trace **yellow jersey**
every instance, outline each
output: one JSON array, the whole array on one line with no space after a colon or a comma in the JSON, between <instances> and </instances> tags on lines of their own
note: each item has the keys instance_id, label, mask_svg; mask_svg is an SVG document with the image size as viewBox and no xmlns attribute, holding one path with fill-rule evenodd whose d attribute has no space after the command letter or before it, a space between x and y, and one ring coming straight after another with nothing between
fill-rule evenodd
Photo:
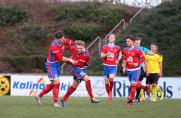
<instances>
[{"instance_id":1,"label":"yellow jersey","mask_svg":"<svg viewBox=\"0 0 181 118\"><path fill-rule=\"evenodd\" d=\"M162 55L156 54L152 54L154 55L145 55L147 63L148 73L160 73L160 64L163 60L163 59Z\"/></svg>"}]
</instances>

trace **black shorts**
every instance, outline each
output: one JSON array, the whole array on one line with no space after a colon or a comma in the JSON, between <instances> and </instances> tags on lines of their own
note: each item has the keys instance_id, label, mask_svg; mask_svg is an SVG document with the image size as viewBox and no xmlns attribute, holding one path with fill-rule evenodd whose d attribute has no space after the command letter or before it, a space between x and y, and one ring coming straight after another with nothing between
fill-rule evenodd
<instances>
[{"instance_id":1,"label":"black shorts","mask_svg":"<svg viewBox=\"0 0 181 118\"><path fill-rule=\"evenodd\" d=\"M140 81L142 81L145 76L146 78L146 73L144 72L143 67L141 67L140 72L139 82Z\"/></svg>"},{"instance_id":2,"label":"black shorts","mask_svg":"<svg viewBox=\"0 0 181 118\"><path fill-rule=\"evenodd\" d=\"M158 84L159 76L159 74L157 73L151 73L147 76L146 80L146 84L151 84L155 83Z\"/></svg>"}]
</instances>

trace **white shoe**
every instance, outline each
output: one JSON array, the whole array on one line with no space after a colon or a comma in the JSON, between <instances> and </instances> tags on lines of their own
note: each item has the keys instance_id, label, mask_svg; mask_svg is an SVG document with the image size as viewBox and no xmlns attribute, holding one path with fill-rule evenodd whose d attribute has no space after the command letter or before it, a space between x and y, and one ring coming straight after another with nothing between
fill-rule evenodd
<instances>
[{"instance_id":1,"label":"white shoe","mask_svg":"<svg viewBox=\"0 0 181 118\"><path fill-rule=\"evenodd\" d=\"M42 99L43 98L38 95L37 95L34 97L38 105L42 105L41 101Z\"/></svg>"},{"instance_id":2,"label":"white shoe","mask_svg":"<svg viewBox=\"0 0 181 118\"><path fill-rule=\"evenodd\" d=\"M157 100L155 98L151 98L151 101L156 102Z\"/></svg>"},{"instance_id":3,"label":"white shoe","mask_svg":"<svg viewBox=\"0 0 181 118\"><path fill-rule=\"evenodd\" d=\"M61 108L62 107L57 101L56 104L55 102L53 106L57 108Z\"/></svg>"}]
</instances>

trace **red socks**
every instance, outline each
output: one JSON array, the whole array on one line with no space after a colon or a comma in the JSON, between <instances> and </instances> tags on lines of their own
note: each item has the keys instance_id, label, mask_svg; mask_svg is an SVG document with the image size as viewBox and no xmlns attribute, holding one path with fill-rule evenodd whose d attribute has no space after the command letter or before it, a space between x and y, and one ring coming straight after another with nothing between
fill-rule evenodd
<instances>
[{"instance_id":1,"label":"red socks","mask_svg":"<svg viewBox=\"0 0 181 118\"><path fill-rule=\"evenodd\" d=\"M130 100L134 100L135 95L136 91L137 85L131 85L130 88L130 93L129 98Z\"/></svg>"},{"instance_id":2,"label":"red socks","mask_svg":"<svg viewBox=\"0 0 181 118\"><path fill-rule=\"evenodd\" d=\"M105 84L106 91L108 95L111 93L112 93L113 83L114 85L113 78L108 78L109 82L109 84Z\"/></svg>"},{"instance_id":3,"label":"red socks","mask_svg":"<svg viewBox=\"0 0 181 118\"><path fill-rule=\"evenodd\" d=\"M58 102L59 90L60 83L56 84L54 84L53 89L53 99L54 103L57 102Z\"/></svg>"},{"instance_id":4,"label":"red socks","mask_svg":"<svg viewBox=\"0 0 181 118\"><path fill-rule=\"evenodd\" d=\"M52 90L54 85L51 83L49 84L43 89L39 95L41 97L42 97L46 94Z\"/></svg>"},{"instance_id":5,"label":"red socks","mask_svg":"<svg viewBox=\"0 0 181 118\"><path fill-rule=\"evenodd\" d=\"M63 98L64 101L66 102L69 97L69 96L77 89L71 86L68 90Z\"/></svg>"},{"instance_id":6,"label":"red socks","mask_svg":"<svg viewBox=\"0 0 181 118\"><path fill-rule=\"evenodd\" d=\"M109 84L105 84L106 91L109 96L110 88Z\"/></svg>"},{"instance_id":7,"label":"red socks","mask_svg":"<svg viewBox=\"0 0 181 118\"><path fill-rule=\"evenodd\" d=\"M110 93L112 93L113 83L114 85L113 78L109 78L110 85L109 90Z\"/></svg>"},{"instance_id":8,"label":"red socks","mask_svg":"<svg viewBox=\"0 0 181 118\"><path fill-rule=\"evenodd\" d=\"M91 83L90 80L86 80L88 81L85 81L86 87L86 89L88 93L91 100L91 102L94 97L92 93Z\"/></svg>"},{"instance_id":9,"label":"red socks","mask_svg":"<svg viewBox=\"0 0 181 118\"><path fill-rule=\"evenodd\" d=\"M145 89L145 86L140 83L137 83L137 88L140 89Z\"/></svg>"}]
</instances>

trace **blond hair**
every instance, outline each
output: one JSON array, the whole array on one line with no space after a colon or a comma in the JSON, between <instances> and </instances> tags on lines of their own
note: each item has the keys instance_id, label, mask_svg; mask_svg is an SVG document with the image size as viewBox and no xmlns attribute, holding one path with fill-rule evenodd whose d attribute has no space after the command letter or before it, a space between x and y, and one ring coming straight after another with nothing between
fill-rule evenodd
<instances>
[{"instance_id":1,"label":"blond hair","mask_svg":"<svg viewBox=\"0 0 181 118\"><path fill-rule=\"evenodd\" d=\"M75 41L76 45L85 46L85 42L81 40L77 40Z\"/></svg>"}]
</instances>

